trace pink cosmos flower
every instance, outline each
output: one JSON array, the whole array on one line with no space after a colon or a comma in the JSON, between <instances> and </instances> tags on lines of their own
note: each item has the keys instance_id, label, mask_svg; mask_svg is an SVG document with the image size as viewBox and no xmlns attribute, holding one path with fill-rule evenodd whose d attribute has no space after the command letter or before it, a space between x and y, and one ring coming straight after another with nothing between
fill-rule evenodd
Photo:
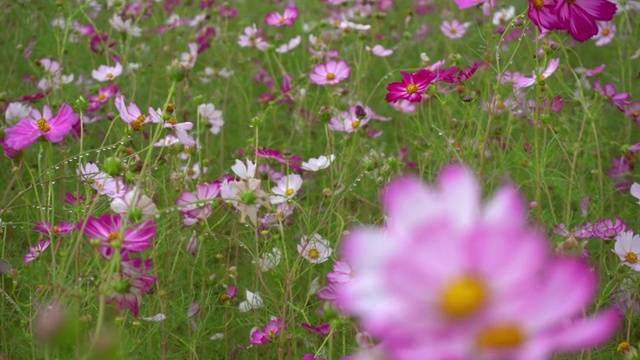
<instances>
[{"instance_id":1,"label":"pink cosmos flower","mask_svg":"<svg viewBox=\"0 0 640 360\"><path fill-rule=\"evenodd\" d=\"M133 187L122 198L118 197L113 199L110 205L111 209L117 214L130 217L128 218L134 222L138 221L144 217L151 217L159 214L157 207L149 197L143 194L141 190L137 187Z\"/></svg>"},{"instance_id":2,"label":"pink cosmos flower","mask_svg":"<svg viewBox=\"0 0 640 360\"><path fill-rule=\"evenodd\" d=\"M415 73L400 72L403 76L402 81L389 84L386 88L388 92L386 96L386 101L390 103L394 103L401 99L405 99L411 102L420 102L422 99L422 95L430 84L436 79L436 74L429 70L422 69Z\"/></svg>"},{"instance_id":3,"label":"pink cosmos flower","mask_svg":"<svg viewBox=\"0 0 640 360\"><path fill-rule=\"evenodd\" d=\"M365 49L369 52L376 56L381 57L387 57L393 54L393 50L389 49L385 49L383 46L378 44L378 45L373 46L373 48L366 46Z\"/></svg>"},{"instance_id":4,"label":"pink cosmos flower","mask_svg":"<svg viewBox=\"0 0 640 360\"><path fill-rule=\"evenodd\" d=\"M29 251L23 258L23 263L26 265L39 257L43 251L44 251L49 247L51 242L50 239L41 239L35 246L31 246L29 247Z\"/></svg>"},{"instance_id":5,"label":"pink cosmos flower","mask_svg":"<svg viewBox=\"0 0 640 360\"><path fill-rule=\"evenodd\" d=\"M629 104L625 112L625 115L631 118L636 124L640 126L640 102L637 102Z\"/></svg>"},{"instance_id":6,"label":"pink cosmos flower","mask_svg":"<svg viewBox=\"0 0 640 360\"><path fill-rule=\"evenodd\" d=\"M370 113L365 114L365 116L358 116L356 113L356 106L351 106L349 111L344 111L336 115L331 118L328 124L328 128L333 131L348 133L352 133L356 132L361 129L368 124L371 119Z\"/></svg>"},{"instance_id":7,"label":"pink cosmos flower","mask_svg":"<svg viewBox=\"0 0 640 360\"><path fill-rule=\"evenodd\" d=\"M139 306L142 295L153 288L153 284L157 281L157 277L150 275L149 272L152 267L151 260L135 259L129 259L127 255L123 253L123 259L121 262L121 271L111 279L111 290L104 301L108 304L115 302L122 313L123 309L127 309L133 313L134 317L138 317L139 313Z\"/></svg>"},{"instance_id":8,"label":"pink cosmos flower","mask_svg":"<svg viewBox=\"0 0 640 360\"><path fill-rule=\"evenodd\" d=\"M525 77L523 75L513 87L517 89L525 87L529 87L535 84L545 80L556 71L559 65L560 60L557 58L549 61L549 63L546 69L539 69L538 73L534 72L532 73L532 77Z\"/></svg>"},{"instance_id":9,"label":"pink cosmos flower","mask_svg":"<svg viewBox=\"0 0 640 360\"><path fill-rule=\"evenodd\" d=\"M249 343L252 345L261 345L266 343L272 340L283 330L284 326L282 319L272 317L270 321L264 326L263 330L258 329L260 328L255 327L251 330Z\"/></svg>"},{"instance_id":10,"label":"pink cosmos flower","mask_svg":"<svg viewBox=\"0 0 640 360\"><path fill-rule=\"evenodd\" d=\"M272 193L276 194L270 197L270 204L275 205L280 204L288 201L295 197L303 182L302 177L296 174L290 174L280 179L275 187L272 188Z\"/></svg>"},{"instance_id":11,"label":"pink cosmos flower","mask_svg":"<svg viewBox=\"0 0 640 360\"><path fill-rule=\"evenodd\" d=\"M316 232L312 237L308 238L304 235L300 240L300 242L297 247L299 254L304 258L310 262L315 264L325 262L331 256L333 249L332 251L331 245L328 241L318 234Z\"/></svg>"},{"instance_id":12,"label":"pink cosmos flower","mask_svg":"<svg viewBox=\"0 0 640 360\"><path fill-rule=\"evenodd\" d=\"M244 29L244 34L240 35L238 43L241 47L255 47L260 50L264 52L267 48L268 44L260 35L259 37L259 32L255 24Z\"/></svg>"},{"instance_id":13,"label":"pink cosmos flower","mask_svg":"<svg viewBox=\"0 0 640 360\"><path fill-rule=\"evenodd\" d=\"M76 225L71 222L64 222L54 225L47 221L43 223L39 222L35 223L34 231L46 234L52 236L58 236L67 234L76 229Z\"/></svg>"},{"instance_id":14,"label":"pink cosmos flower","mask_svg":"<svg viewBox=\"0 0 640 360\"><path fill-rule=\"evenodd\" d=\"M604 97L613 105L619 110L624 112L626 108L629 104L630 93L618 93L614 85L612 84L608 84L604 86L598 81L594 81L593 84L595 91Z\"/></svg>"},{"instance_id":15,"label":"pink cosmos flower","mask_svg":"<svg viewBox=\"0 0 640 360\"><path fill-rule=\"evenodd\" d=\"M379 340L378 349L389 359L545 359L558 352L570 352L592 347L605 341L615 332L621 319L615 307L586 318L583 314L596 293L596 277L587 264L579 260L553 256L544 235L528 226L527 211L519 194L511 187L502 187L486 204L482 204L480 185L471 170L460 166L450 166L441 171L436 186L426 186L414 178L407 177L394 180L381 194L387 220L384 228L369 227L352 230L342 242L342 253L354 273L347 284L336 284L339 303L346 313L358 317L363 329Z\"/></svg>"},{"instance_id":16,"label":"pink cosmos flower","mask_svg":"<svg viewBox=\"0 0 640 360\"><path fill-rule=\"evenodd\" d=\"M613 237L626 230L626 223L621 219L616 217L615 219L608 218L599 220L595 222L591 228L591 231L593 235L603 240L609 240Z\"/></svg>"},{"instance_id":17,"label":"pink cosmos flower","mask_svg":"<svg viewBox=\"0 0 640 360\"><path fill-rule=\"evenodd\" d=\"M598 34L599 29L596 21L611 21L616 12L617 8L615 4L606 0L557 0L552 12L557 16L558 23L577 41L583 42Z\"/></svg>"},{"instance_id":18,"label":"pink cosmos flower","mask_svg":"<svg viewBox=\"0 0 640 360\"><path fill-rule=\"evenodd\" d=\"M294 23L298 16L298 9L295 7L287 7L282 15L277 12L270 13L266 15L265 19L265 23L270 26L279 27L285 26L289 27L294 25Z\"/></svg>"},{"instance_id":19,"label":"pink cosmos flower","mask_svg":"<svg viewBox=\"0 0 640 360\"><path fill-rule=\"evenodd\" d=\"M560 30L565 28L558 22L557 16L553 12L556 4L556 0L529 0L528 16L539 29L541 33L552 30Z\"/></svg>"},{"instance_id":20,"label":"pink cosmos flower","mask_svg":"<svg viewBox=\"0 0 640 360\"><path fill-rule=\"evenodd\" d=\"M49 105L45 105L42 113L36 109L32 110L30 117L22 119L15 126L5 129L6 138L5 142L8 147L17 151L27 148L43 135L47 141L54 143L60 142L63 138L72 128L76 124L79 119L70 106L63 104L54 118Z\"/></svg>"},{"instance_id":21,"label":"pink cosmos flower","mask_svg":"<svg viewBox=\"0 0 640 360\"><path fill-rule=\"evenodd\" d=\"M459 9L464 9L476 6L484 3L488 0L455 0L455 2Z\"/></svg>"},{"instance_id":22,"label":"pink cosmos flower","mask_svg":"<svg viewBox=\"0 0 640 360\"><path fill-rule=\"evenodd\" d=\"M598 29L598 33L593 37L596 46L603 46L610 43L613 39L616 31L616 26L610 21L605 22L597 22Z\"/></svg>"},{"instance_id":23,"label":"pink cosmos flower","mask_svg":"<svg viewBox=\"0 0 640 360\"><path fill-rule=\"evenodd\" d=\"M93 112L97 110L101 106L108 102L114 95L118 93L119 87L114 84L110 83L105 87L101 87L98 92L97 96L92 94L88 95L89 104L88 111Z\"/></svg>"},{"instance_id":24,"label":"pink cosmos flower","mask_svg":"<svg viewBox=\"0 0 640 360\"><path fill-rule=\"evenodd\" d=\"M403 113L410 114L416 111L416 105L413 103L409 101L404 99L401 99L394 103L390 103L391 106L396 110Z\"/></svg>"},{"instance_id":25,"label":"pink cosmos flower","mask_svg":"<svg viewBox=\"0 0 640 360\"><path fill-rule=\"evenodd\" d=\"M127 107L124 100L124 96L120 94L116 97L115 102L115 106L118 111L120 116L123 121L130 125L133 130L138 131L142 130L143 125L147 123L160 121L154 116L149 116L146 114L141 113L140 109L135 103L131 103ZM150 115L155 110L150 107L149 111Z\"/></svg>"},{"instance_id":26,"label":"pink cosmos flower","mask_svg":"<svg viewBox=\"0 0 640 360\"><path fill-rule=\"evenodd\" d=\"M455 19L450 22L445 20L441 25L440 29L445 36L452 39L460 39L465 35L468 28L471 24L469 23L461 23Z\"/></svg>"},{"instance_id":27,"label":"pink cosmos flower","mask_svg":"<svg viewBox=\"0 0 640 360\"><path fill-rule=\"evenodd\" d=\"M180 211L185 217L182 223L186 226L191 226L199 221L203 221L211 215L212 210L211 209L213 200L220 195L220 186L216 183L199 184L195 193L184 191L179 197L175 204L180 207Z\"/></svg>"},{"instance_id":28,"label":"pink cosmos flower","mask_svg":"<svg viewBox=\"0 0 640 360\"><path fill-rule=\"evenodd\" d=\"M120 215L114 215L106 214L98 218L90 217L86 222L84 234L93 241L97 240L96 244L99 246L99 250L105 258L109 258L112 254L114 249L119 249L131 252L140 252L146 250L151 244L151 240L155 237L156 231L156 226L154 222L150 220L133 225L127 225L122 219Z\"/></svg>"},{"instance_id":29,"label":"pink cosmos flower","mask_svg":"<svg viewBox=\"0 0 640 360\"><path fill-rule=\"evenodd\" d=\"M327 85L335 85L346 79L350 76L350 66L344 61L329 60L328 62L315 65L312 71L308 76L311 82L315 84L324 86Z\"/></svg>"},{"instance_id":30,"label":"pink cosmos flower","mask_svg":"<svg viewBox=\"0 0 640 360\"><path fill-rule=\"evenodd\" d=\"M96 80L101 82L114 80L117 77L122 74L122 70L123 70L122 66L119 62L113 67L105 65L100 65L97 70L92 70L92 77Z\"/></svg>"}]
</instances>

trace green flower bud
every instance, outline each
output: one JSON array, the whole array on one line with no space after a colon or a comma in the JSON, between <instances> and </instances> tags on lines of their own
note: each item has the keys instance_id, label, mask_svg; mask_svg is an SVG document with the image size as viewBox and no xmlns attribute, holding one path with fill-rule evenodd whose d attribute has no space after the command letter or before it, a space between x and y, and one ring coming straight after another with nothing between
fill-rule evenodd
<instances>
[{"instance_id":1,"label":"green flower bud","mask_svg":"<svg viewBox=\"0 0 640 360\"><path fill-rule=\"evenodd\" d=\"M119 158L114 157L110 157L105 160L103 168L107 174L113 177L121 176L124 170L124 166L122 162Z\"/></svg>"}]
</instances>

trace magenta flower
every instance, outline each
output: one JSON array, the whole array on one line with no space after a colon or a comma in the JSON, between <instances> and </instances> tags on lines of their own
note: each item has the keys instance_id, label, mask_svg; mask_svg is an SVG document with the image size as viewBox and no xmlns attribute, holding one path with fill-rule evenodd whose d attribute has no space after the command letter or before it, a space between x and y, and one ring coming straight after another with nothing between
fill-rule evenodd
<instances>
[{"instance_id":1,"label":"magenta flower","mask_svg":"<svg viewBox=\"0 0 640 360\"><path fill-rule=\"evenodd\" d=\"M591 228L592 234L597 237L603 240L608 240L626 230L626 223L622 219L618 218L612 219L609 218L596 221Z\"/></svg>"},{"instance_id":2,"label":"magenta flower","mask_svg":"<svg viewBox=\"0 0 640 360\"><path fill-rule=\"evenodd\" d=\"M41 239L35 246L31 246L29 247L29 251L23 258L23 263L26 265L34 260L39 257L41 253L47 249L50 245L50 239Z\"/></svg>"},{"instance_id":3,"label":"magenta flower","mask_svg":"<svg viewBox=\"0 0 640 360\"><path fill-rule=\"evenodd\" d=\"M484 3L488 0L455 0L455 2L459 9L464 9L476 6Z\"/></svg>"},{"instance_id":4,"label":"magenta flower","mask_svg":"<svg viewBox=\"0 0 640 360\"><path fill-rule=\"evenodd\" d=\"M308 76L311 82L318 85L335 85L346 79L350 76L350 66L344 61L329 60L328 62L315 65L312 71Z\"/></svg>"},{"instance_id":5,"label":"magenta flower","mask_svg":"<svg viewBox=\"0 0 640 360\"><path fill-rule=\"evenodd\" d=\"M560 30L565 28L558 22L557 16L553 12L556 4L556 0L529 0L528 16L531 20L539 29L543 33L552 30Z\"/></svg>"},{"instance_id":6,"label":"magenta flower","mask_svg":"<svg viewBox=\"0 0 640 360\"><path fill-rule=\"evenodd\" d=\"M592 347L605 341L614 333L621 319L616 308L608 309L586 318L583 314L596 293L596 276L582 260L553 256L542 234L528 225L527 211L521 198L513 187L502 187L486 204L482 203L481 189L471 170L460 166L450 166L441 171L436 186L426 186L414 178L407 177L394 180L381 194L387 220L383 228L369 227L353 229L342 242L342 254L355 274L347 284L332 284L337 288L338 302L345 312L359 319L363 330L379 340L378 349L390 359L545 359L558 352L570 352Z\"/></svg>"},{"instance_id":7,"label":"magenta flower","mask_svg":"<svg viewBox=\"0 0 640 360\"><path fill-rule=\"evenodd\" d=\"M13 127L5 129L6 138L5 142L8 147L17 151L22 150L33 144L36 140L42 136L48 141L52 143L56 143L61 141L65 135L69 132L79 119L70 106L63 104L58 112L57 116L53 117L51 110L48 105L45 105L42 113L34 109L31 113L30 117L22 119Z\"/></svg>"},{"instance_id":8,"label":"magenta flower","mask_svg":"<svg viewBox=\"0 0 640 360\"><path fill-rule=\"evenodd\" d=\"M598 93L604 97L613 105L619 110L624 112L626 108L629 104L630 93L618 93L614 85L612 84L608 84L603 87L599 81L593 81L594 90Z\"/></svg>"},{"instance_id":9,"label":"magenta flower","mask_svg":"<svg viewBox=\"0 0 640 360\"><path fill-rule=\"evenodd\" d=\"M625 112L625 115L631 118L636 124L636 125L640 125L640 102L637 102L629 104Z\"/></svg>"},{"instance_id":10,"label":"magenta flower","mask_svg":"<svg viewBox=\"0 0 640 360\"><path fill-rule=\"evenodd\" d=\"M179 197L176 203L180 208L181 213L185 216L183 223L186 226L191 226L200 221L203 221L211 215L211 204L215 198L219 196L220 192L220 185L217 183L206 184L199 184L195 193L184 191Z\"/></svg>"},{"instance_id":11,"label":"magenta flower","mask_svg":"<svg viewBox=\"0 0 640 360\"><path fill-rule=\"evenodd\" d=\"M429 70L422 69L415 73L411 73L401 72L403 78L401 82L396 82L389 84L386 88L388 92L386 96L386 101L390 103L394 103L401 99L407 100L411 102L420 102L422 99L422 95L430 84L436 79L436 74Z\"/></svg>"},{"instance_id":12,"label":"magenta flower","mask_svg":"<svg viewBox=\"0 0 640 360\"><path fill-rule=\"evenodd\" d=\"M274 339L282 330L284 326L283 321L274 317L264 326L263 330L261 330L257 327L253 328L250 335L250 339L249 343L252 345L261 345L266 343Z\"/></svg>"},{"instance_id":13,"label":"magenta flower","mask_svg":"<svg viewBox=\"0 0 640 360\"><path fill-rule=\"evenodd\" d=\"M39 222L35 223L34 231L46 234L52 236L58 236L67 234L76 229L75 223L67 222L63 222L54 226L48 221L43 223Z\"/></svg>"},{"instance_id":14,"label":"magenta flower","mask_svg":"<svg viewBox=\"0 0 640 360\"><path fill-rule=\"evenodd\" d=\"M97 96L92 94L88 95L89 104L88 111L93 112L97 110L101 106L108 102L114 95L118 93L119 88L116 84L109 83L106 87L100 88Z\"/></svg>"},{"instance_id":15,"label":"magenta flower","mask_svg":"<svg viewBox=\"0 0 640 360\"><path fill-rule=\"evenodd\" d=\"M611 21L616 12L617 8L615 4L606 0L557 0L553 12L557 16L558 22L574 39L580 42L586 41L600 32L596 20L605 21Z\"/></svg>"},{"instance_id":16,"label":"magenta flower","mask_svg":"<svg viewBox=\"0 0 640 360\"><path fill-rule=\"evenodd\" d=\"M84 234L98 245L99 251L107 258L111 256L114 249L120 249L132 252L140 252L145 250L151 246L151 240L155 237L156 231L156 226L154 222L150 220L128 226L123 222L120 215L114 215L106 214L98 218L91 217L87 220L84 231Z\"/></svg>"},{"instance_id":17,"label":"magenta flower","mask_svg":"<svg viewBox=\"0 0 640 360\"><path fill-rule=\"evenodd\" d=\"M266 15L265 19L265 23L270 26L279 27L286 26L288 27L293 26L295 21L298 16L298 9L295 7L287 7L282 15L277 12L270 13Z\"/></svg>"},{"instance_id":18,"label":"magenta flower","mask_svg":"<svg viewBox=\"0 0 640 360\"><path fill-rule=\"evenodd\" d=\"M134 317L138 317L139 313L139 306L142 295L153 288L153 284L157 281L157 277L150 275L149 272L152 267L151 260L133 259L129 259L127 255L123 253L123 259L121 262L121 272L111 279L111 290L104 301L108 304L114 302L116 303L121 312L126 308L133 313Z\"/></svg>"}]
</instances>

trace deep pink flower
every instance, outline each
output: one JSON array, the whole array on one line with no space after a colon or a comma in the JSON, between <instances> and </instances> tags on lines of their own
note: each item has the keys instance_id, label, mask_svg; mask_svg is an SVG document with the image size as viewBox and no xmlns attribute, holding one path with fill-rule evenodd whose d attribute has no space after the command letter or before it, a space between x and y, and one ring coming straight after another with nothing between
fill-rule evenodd
<instances>
[{"instance_id":1,"label":"deep pink flower","mask_svg":"<svg viewBox=\"0 0 640 360\"><path fill-rule=\"evenodd\" d=\"M273 318L264 326L263 330L258 329L257 327L253 328L250 335L250 339L249 343L252 345L261 345L266 343L274 339L282 330L284 326L282 319Z\"/></svg>"},{"instance_id":2,"label":"deep pink flower","mask_svg":"<svg viewBox=\"0 0 640 360\"><path fill-rule=\"evenodd\" d=\"M33 144L40 136L44 136L46 140L52 143L60 142L63 138L72 128L79 119L70 106L63 104L60 109L57 116L53 117L51 110L48 105L45 105L42 113L35 109L31 112L30 118L24 118L13 127L5 129L6 137L6 145L15 150L21 150L26 148Z\"/></svg>"},{"instance_id":3,"label":"deep pink flower","mask_svg":"<svg viewBox=\"0 0 640 360\"><path fill-rule=\"evenodd\" d=\"M379 350L390 359L545 359L558 352L571 352L601 344L614 334L621 319L616 309L608 309L588 318L582 314L596 294L596 276L587 264L579 260L554 256L548 247L548 242L542 234L528 225L527 212L522 199L513 187L502 187L486 204L482 203L480 185L471 170L460 166L450 166L441 171L436 186L426 186L414 178L407 177L394 180L381 194L387 220L384 228L366 227L352 230L342 242L342 254L353 270L354 275L347 284L336 284L339 303L346 313L358 317L362 328L379 341Z\"/></svg>"},{"instance_id":4,"label":"deep pink flower","mask_svg":"<svg viewBox=\"0 0 640 360\"><path fill-rule=\"evenodd\" d=\"M134 317L138 317L139 313L139 306L142 295L153 288L153 284L157 281L157 277L150 275L149 272L152 267L151 260L133 259L129 259L127 255L123 253L123 258L121 262L121 271L111 279L111 290L104 301L108 304L114 302L116 303L121 312L126 308L133 313Z\"/></svg>"},{"instance_id":5,"label":"deep pink flower","mask_svg":"<svg viewBox=\"0 0 640 360\"><path fill-rule=\"evenodd\" d=\"M629 104L625 112L625 115L631 118L636 124L636 125L640 125L640 102L637 102Z\"/></svg>"},{"instance_id":6,"label":"deep pink flower","mask_svg":"<svg viewBox=\"0 0 640 360\"><path fill-rule=\"evenodd\" d=\"M294 25L294 23L298 16L298 9L295 7L287 7L282 15L277 12L270 13L265 16L265 23L270 26L279 27L285 26L289 27Z\"/></svg>"},{"instance_id":7,"label":"deep pink flower","mask_svg":"<svg viewBox=\"0 0 640 360\"><path fill-rule=\"evenodd\" d=\"M455 0L455 2L459 9L464 9L476 6L484 3L488 0Z\"/></svg>"},{"instance_id":8,"label":"deep pink flower","mask_svg":"<svg viewBox=\"0 0 640 360\"><path fill-rule=\"evenodd\" d=\"M539 29L543 33L550 30L559 30L564 28L558 21L557 16L553 12L556 4L556 0L529 0L528 16L531 20Z\"/></svg>"},{"instance_id":9,"label":"deep pink flower","mask_svg":"<svg viewBox=\"0 0 640 360\"><path fill-rule=\"evenodd\" d=\"M69 233L74 230L76 226L71 222L63 222L54 226L48 221L43 223L39 222L35 223L34 231L46 234L51 236L55 236L64 235Z\"/></svg>"},{"instance_id":10,"label":"deep pink flower","mask_svg":"<svg viewBox=\"0 0 640 360\"><path fill-rule=\"evenodd\" d=\"M616 12L617 8L615 4L606 0L557 0L553 12L557 17L559 23L576 41L583 42L593 37L599 32L596 20L605 21L611 21Z\"/></svg>"},{"instance_id":11,"label":"deep pink flower","mask_svg":"<svg viewBox=\"0 0 640 360\"><path fill-rule=\"evenodd\" d=\"M186 226L191 226L200 221L203 221L211 215L211 205L214 199L220 195L220 184L216 183L207 183L198 185L196 193L186 191L182 193L177 200L176 203L180 208L181 213L185 216L183 223Z\"/></svg>"},{"instance_id":12,"label":"deep pink flower","mask_svg":"<svg viewBox=\"0 0 640 360\"><path fill-rule=\"evenodd\" d=\"M624 112L626 108L629 104L630 93L618 93L613 84L608 84L603 87L599 81L593 81L594 90L603 96L613 105L619 110Z\"/></svg>"},{"instance_id":13,"label":"deep pink flower","mask_svg":"<svg viewBox=\"0 0 640 360\"><path fill-rule=\"evenodd\" d=\"M99 251L107 258L111 256L114 249L120 249L132 252L140 252L145 250L150 247L152 239L156 236L156 226L154 222L150 220L142 222L137 224L129 225L123 222L120 215L114 215L106 214L98 218L90 217L85 224L84 235L94 241L98 240Z\"/></svg>"},{"instance_id":14,"label":"deep pink flower","mask_svg":"<svg viewBox=\"0 0 640 360\"><path fill-rule=\"evenodd\" d=\"M388 92L386 96L386 101L390 103L394 103L401 99L405 99L411 102L420 102L422 99L422 95L430 84L436 79L436 74L429 70L422 69L415 73L411 73L401 72L403 78L401 82L396 82L389 84L386 88Z\"/></svg>"},{"instance_id":15,"label":"deep pink flower","mask_svg":"<svg viewBox=\"0 0 640 360\"><path fill-rule=\"evenodd\" d=\"M346 79L350 76L350 66L344 61L329 60L328 62L315 65L312 71L308 76L311 82L318 85L335 85Z\"/></svg>"},{"instance_id":16,"label":"deep pink flower","mask_svg":"<svg viewBox=\"0 0 640 360\"><path fill-rule=\"evenodd\" d=\"M609 240L613 237L626 230L626 223L621 219L616 217L614 220L609 218L596 221L591 228L592 234L597 237L603 240Z\"/></svg>"},{"instance_id":17,"label":"deep pink flower","mask_svg":"<svg viewBox=\"0 0 640 360\"><path fill-rule=\"evenodd\" d=\"M92 94L88 95L89 104L88 111L93 112L97 110L101 106L109 101L114 95L118 93L119 87L114 84L110 83L105 87L101 87L98 92L97 96Z\"/></svg>"},{"instance_id":18,"label":"deep pink flower","mask_svg":"<svg viewBox=\"0 0 640 360\"><path fill-rule=\"evenodd\" d=\"M472 65L467 67L463 69L460 69L454 66L449 68L443 69L439 69L435 70L436 76L436 81L440 81L445 82L452 84L461 83L471 78L480 67L485 65L485 63L481 61L475 61Z\"/></svg>"},{"instance_id":19,"label":"deep pink flower","mask_svg":"<svg viewBox=\"0 0 640 360\"><path fill-rule=\"evenodd\" d=\"M329 334L331 330L331 328L330 324L322 324L316 327L310 325L305 323L300 323L301 326L306 329L310 331L325 335Z\"/></svg>"}]
</instances>

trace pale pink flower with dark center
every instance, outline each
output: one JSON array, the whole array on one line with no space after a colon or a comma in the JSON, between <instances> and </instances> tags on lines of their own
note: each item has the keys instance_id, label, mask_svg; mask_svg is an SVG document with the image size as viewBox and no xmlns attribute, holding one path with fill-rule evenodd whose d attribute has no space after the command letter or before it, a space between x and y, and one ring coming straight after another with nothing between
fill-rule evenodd
<instances>
[{"instance_id":1,"label":"pale pink flower with dark center","mask_svg":"<svg viewBox=\"0 0 640 360\"><path fill-rule=\"evenodd\" d=\"M296 174L292 174L284 177L279 180L276 187L272 188L272 193L276 195L270 197L270 201L272 205L280 204L290 200L296 195L301 186L303 182L302 177Z\"/></svg>"},{"instance_id":2,"label":"pale pink flower with dark center","mask_svg":"<svg viewBox=\"0 0 640 360\"><path fill-rule=\"evenodd\" d=\"M96 80L101 82L114 80L117 77L122 74L122 70L123 70L122 66L119 62L114 66L100 65L97 70L92 70L92 77Z\"/></svg>"},{"instance_id":3,"label":"pale pink flower with dark center","mask_svg":"<svg viewBox=\"0 0 640 360\"><path fill-rule=\"evenodd\" d=\"M186 226L191 226L198 222L206 220L211 214L211 208L214 199L220 195L220 185L216 183L199 184L195 193L186 191L181 194L175 204L180 207L180 211L185 217L182 223Z\"/></svg>"},{"instance_id":4,"label":"pale pink flower with dark center","mask_svg":"<svg viewBox=\"0 0 640 360\"><path fill-rule=\"evenodd\" d=\"M255 47L262 51L266 51L268 44L263 38L259 36L258 30L255 24L253 25L244 29L244 34L240 35L238 43L241 47Z\"/></svg>"},{"instance_id":5,"label":"pale pink flower with dark center","mask_svg":"<svg viewBox=\"0 0 640 360\"><path fill-rule=\"evenodd\" d=\"M41 222L36 222L33 230L37 232L43 233L52 236L59 236L67 234L76 229L76 225L71 222L62 222L53 226L49 221L43 223Z\"/></svg>"},{"instance_id":6,"label":"pale pink flower with dark center","mask_svg":"<svg viewBox=\"0 0 640 360\"><path fill-rule=\"evenodd\" d=\"M274 317L272 317L270 321L266 324L262 330L256 327L253 328L250 333L250 339L249 343L252 345L261 345L273 340L284 328L284 324L282 320Z\"/></svg>"},{"instance_id":7,"label":"pale pink flower with dark center","mask_svg":"<svg viewBox=\"0 0 640 360\"><path fill-rule=\"evenodd\" d=\"M118 95L115 99L115 106L118 111L120 116L123 121L130 125L133 130L137 131L141 131L144 124L154 122L159 122L158 118L155 121L153 116L149 116L146 114L141 113L140 108L134 103L130 103L129 106L126 106L123 95ZM150 113L154 111L150 106L149 111Z\"/></svg>"},{"instance_id":8,"label":"pale pink flower with dark center","mask_svg":"<svg viewBox=\"0 0 640 360\"><path fill-rule=\"evenodd\" d=\"M110 98L111 98L120 91L118 86L110 83L105 87L101 87L98 91L98 95L94 95L92 94L88 95L89 104L88 111L92 112L96 111L99 107L108 102ZM86 124L87 123L85 118L84 120Z\"/></svg>"},{"instance_id":9,"label":"pale pink flower with dark center","mask_svg":"<svg viewBox=\"0 0 640 360\"><path fill-rule=\"evenodd\" d=\"M312 71L308 76L311 82L318 85L335 85L346 79L350 76L350 66L344 61L329 60L328 62L315 65Z\"/></svg>"},{"instance_id":10,"label":"pale pink flower with dark center","mask_svg":"<svg viewBox=\"0 0 640 360\"><path fill-rule=\"evenodd\" d=\"M298 16L298 9L295 7L287 7L282 15L277 12L270 13L265 16L265 23L270 26L279 27L285 26L289 27L294 25L294 23Z\"/></svg>"}]
</instances>

